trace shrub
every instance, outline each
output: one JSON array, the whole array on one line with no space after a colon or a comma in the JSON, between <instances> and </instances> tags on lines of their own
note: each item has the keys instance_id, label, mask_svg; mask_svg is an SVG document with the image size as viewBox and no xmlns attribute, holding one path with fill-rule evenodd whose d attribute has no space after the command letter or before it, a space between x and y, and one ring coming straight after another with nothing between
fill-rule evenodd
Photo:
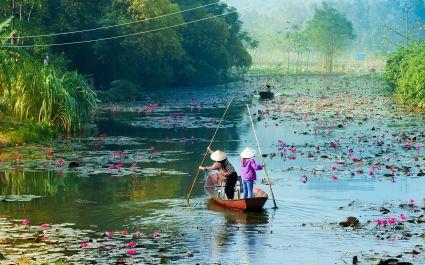
<instances>
[{"instance_id":1,"label":"shrub","mask_svg":"<svg viewBox=\"0 0 425 265\"><path fill-rule=\"evenodd\" d=\"M13 128L11 128L7 131L0 134L0 145L6 145L27 143L31 143L38 142L58 137L57 136L57 133L54 127L47 123L38 123L33 120L30 120L16 126Z\"/></svg>"},{"instance_id":2,"label":"shrub","mask_svg":"<svg viewBox=\"0 0 425 265\"><path fill-rule=\"evenodd\" d=\"M141 87L128 80L116 80L111 82L109 90L105 91L98 91L97 94L100 100L104 102L118 102L123 101L134 100L138 101L142 99L143 92Z\"/></svg>"},{"instance_id":3,"label":"shrub","mask_svg":"<svg viewBox=\"0 0 425 265\"><path fill-rule=\"evenodd\" d=\"M45 66L39 63L34 62L31 58L21 57L15 57L3 63L9 67L6 69L0 69L0 78L7 81L3 83L8 85L0 85L0 96L10 112L14 115L15 120L22 122L29 120L33 120L41 124L46 123L58 129L69 133L82 130L85 124L89 123L92 112L96 106L95 94L83 77L74 72L63 72L57 69L53 66ZM8 73L13 72L13 75Z\"/></svg>"},{"instance_id":4,"label":"shrub","mask_svg":"<svg viewBox=\"0 0 425 265\"><path fill-rule=\"evenodd\" d=\"M386 77L388 81L395 89L396 96L404 103L409 105L414 108L425 109L425 40L423 40L415 43L415 44L398 50L388 59L386 69Z\"/></svg>"}]
</instances>

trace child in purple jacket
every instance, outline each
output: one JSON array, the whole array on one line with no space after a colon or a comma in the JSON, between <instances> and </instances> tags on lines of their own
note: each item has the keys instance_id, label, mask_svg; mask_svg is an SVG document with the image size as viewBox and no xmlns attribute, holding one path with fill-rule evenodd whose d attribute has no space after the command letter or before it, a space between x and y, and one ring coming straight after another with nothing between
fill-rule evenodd
<instances>
[{"instance_id":1,"label":"child in purple jacket","mask_svg":"<svg viewBox=\"0 0 425 265\"><path fill-rule=\"evenodd\" d=\"M256 170L262 170L262 166L256 164L254 158L257 152L253 149L248 147L243 150L243 151L240 155L242 159L241 162L241 177L243 184L243 193L242 195L244 199L247 198L252 198L254 197L253 190L254 181L256 180Z\"/></svg>"}]
</instances>

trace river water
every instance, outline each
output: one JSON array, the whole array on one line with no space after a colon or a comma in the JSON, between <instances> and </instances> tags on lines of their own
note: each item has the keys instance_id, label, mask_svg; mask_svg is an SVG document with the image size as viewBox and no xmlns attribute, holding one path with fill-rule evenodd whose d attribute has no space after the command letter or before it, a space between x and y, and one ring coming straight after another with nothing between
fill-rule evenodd
<instances>
[{"instance_id":1,"label":"river water","mask_svg":"<svg viewBox=\"0 0 425 265\"><path fill-rule=\"evenodd\" d=\"M102 231L139 230L176 235L176 244L194 255L174 262L184 264L207 263L238 264L350 264L353 256L381 254L397 255L423 244L423 224L412 224L409 229L417 232L418 237L378 239L372 219L383 217L379 207L386 206L391 212L384 217L419 214L397 207L413 198L419 208L425 195L424 160L424 142L425 120L423 116L405 112L388 94L379 81L367 78L350 78L338 76L270 77L252 77L248 80L223 86L194 89L178 89L165 92L149 92L145 101L102 106L96 115L97 132L93 136L36 146L30 154L44 154L49 147L55 151L52 159L38 158L24 163L22 167L11 171L4 168L0 174L0 195L38 195L44 197L25 202L0 202L0 216L12 219L29 219L33 223L75 223L78 228L94 227ZM260 171L257 185L268 193L270 197L263 212L251 213L237 212L221 208L210 201L202 186L206 176L202 173L191 198L191 208L187 207L185 197L209 140L230 98L235 99L212 148L226 151L233 165L239 170L239 153L247 146L255 148L255 141L245 104L250 105L255 115L255 123L270 174L278 208L274 210L268 186L263 184L264 173ZM278 93L275 101L262 101L250 93L266 82L271 82ZM355 216L368 228L357 230L342 228L336 224L349 216ZM80 160L84 166L76 171L69 171L63 166L54 165L59 158L64 158L66 164L72 160ZM425 264L424 258L422 254L410 259L420 264ZM123 162L123 169L108 169L108 166ZM31 147L18 147L9 152L23 152ZM398 168L390 177L390 166ZM415 136L417 141L409 141L406 148L407 141ZM354 164L353 157L361 161ZM133 162L138 166L131 168Z\"/></svg>"}]
</instances>

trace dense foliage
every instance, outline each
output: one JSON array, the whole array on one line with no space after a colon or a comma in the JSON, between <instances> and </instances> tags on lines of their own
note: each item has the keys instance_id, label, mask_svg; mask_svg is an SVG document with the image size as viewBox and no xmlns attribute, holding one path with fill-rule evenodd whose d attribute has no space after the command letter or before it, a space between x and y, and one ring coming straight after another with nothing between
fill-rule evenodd
<instances>
[{"instance_id":1,"label":"dense foliage","mask_svg":"<svg viewBox=\"0 0 425 265\"><path fill-rule=\"evenodd\" d=\"M20 122L18 130L7 132L9 140L18 142L33 141L38 138L45 138L53 135L53 128L69 133L81 130L89 123L92 111L96 105L94 92L83 77L74 72L66 71L54 66L38 62L35 56L23 50L12 48L0 48L0 103L2 107L2 124L8 119L15 122ZM11 18L0 24L0 35L3 45L10 39L11 33L5 30L11 22Z\"/></svg>"},{"instance_id":2,"label":"dense foliage","mask_svg":"<svg viewBox=\"0 0 425 265\"><path fill-rule=\"evenodd\" d=\"M100 98L106 101L117 101L131 99L140 100L144 89L217 82L226 79L233 70L242 71L251 65L252 60L246 49L256 44L242 29L236 10L217 0L210 1L206 0L173 1L169 0L5 0L0 2L0 36L0 107L4 109L0 126L5 127L6 120L17 129L7 133L9 140L21 142L42 135L50 135L53 128L69 133L81 130L89 123L96 101L92 86L107 92L100 92ZM82 41L90 42L70 45L57 44ZM105 41L89 41L111 37ZM5 139L4 132L0 134Z\"/></svg>"},{"instance_id":3,"label":"dense foliage","mask_svg":"<svg viewBox=\"0 0 425 265\"><path fill-rule=\"evenodd\" d=\"M15 51L11 53L3 50L0 54L1 65L0 78L2 85L0 88L0 98L15 119L19 121L34 120L37 122L50 124L64 131L69 132L80 130L90 121L90 115L95 106L95 95L91 88L83 78L75 72L63 72L51 66L35 63L31 56L19 54Z\"/></svg>"},{"instance_id":4,"label":"dense foliage","mask_svg":"<svg viewBox=\"0 0 425 265\"><path fill-rule=\"evenodd\" d=\"M400 49L393 53L391 57L388 59L386 69L386 77L389 82L395 89L396 96L400 98L401 101L415 108L425 109L425 40L421 40L412 45Z\"/></svg>"},{"instance_id":5,"label":"dense foliage","mask_svg":"<svg viewBox=\"0 0 425 265\"><path fill-rule=\"evenodd\" d=\"M13 40L14 44L24 45L58 43L90 40L154 30L154 32L124 38L73 45L48 48L41 47L30 51L43 57L48 52L52 61L60 55L68 68L76 70L93 78L94 84L99 88L109 88L112 82L118 80L128 80L143 88L152 88L216 82L225 79L233 68L244 69L250 66L252 61L246 48L255 44L242 29L237 13L222 15L235 10L217 0L180 0L176 1L164 0L39 0L26 1L7 0L0 2L0 18L14 16L11 27L15 36L43 34L54 32L63 32L102 27L125 23L129 23L128 25L74 34L68 34L38 38L19 38ZM189 22L199 19L208 19L195 23ZM202 8L196 8L210 3L216 3ZM158 31L155 30L171 26L171 28ZM194 8L198 9L180 13L182 11ZM130 23L131 21L147 20L136 23ZM183 25L187 21L191 24Z\"/></svg>"},{"instance_id":6,"label":"dense foliage","mask_svg":"<svg viewBox=\"0 0 425 265\"><path fill-rule=\"evenodd\" d=\"M346 48L351 40L355 37L352 24L345 16L340 13L334 8L325 3L321 7L316 9L313 17L307 24L305 31L308 38L313 43L312 47L323 55L324 65L329 72L332 72L335 56Z\"/></svg>"}]
</instances>

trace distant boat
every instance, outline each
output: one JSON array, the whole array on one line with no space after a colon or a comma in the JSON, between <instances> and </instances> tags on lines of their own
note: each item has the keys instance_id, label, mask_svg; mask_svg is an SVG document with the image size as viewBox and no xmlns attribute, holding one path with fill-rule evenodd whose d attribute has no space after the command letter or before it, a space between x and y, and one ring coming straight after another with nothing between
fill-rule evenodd
<instances>
[{"instance_id":1,"label":"distant boat","mask_svg":"<svg viewBox=\"0 0 425 265\"><path fill-rule=\"evenodd\" d=\"M259 94L260 98L265 99L270 99L274 98L274 93L271 91L260 91Z\"/></svg>"},{"instance_id":2,"label":"distant boat","mask_svg":"<svg viewBox=\"0 0 425 265\"><path fill-rule=\"evenodd\" d=\"M222 188L217 178L218 174L210 174L205 183L204 187L207 192L216 203L224 207L235 210L257 211L262 209L268 198L268 195L262 190L260 188L254 187L254 198L244 199L235 199L231 200L220 198L216 193L216 188Z\"/></svg>"},{"instance_id":3,"label":"distant boat","mask_svg":"<svg viewBox=\"0 0 425 265\"><path fill-rule=\"evenodd\" d=\"M272 99L274 97L274 93L271 90L271 85L267 84L265 88L259 92L259 94L260 98L265 99Z\"/></svg>"}]
</instances>

